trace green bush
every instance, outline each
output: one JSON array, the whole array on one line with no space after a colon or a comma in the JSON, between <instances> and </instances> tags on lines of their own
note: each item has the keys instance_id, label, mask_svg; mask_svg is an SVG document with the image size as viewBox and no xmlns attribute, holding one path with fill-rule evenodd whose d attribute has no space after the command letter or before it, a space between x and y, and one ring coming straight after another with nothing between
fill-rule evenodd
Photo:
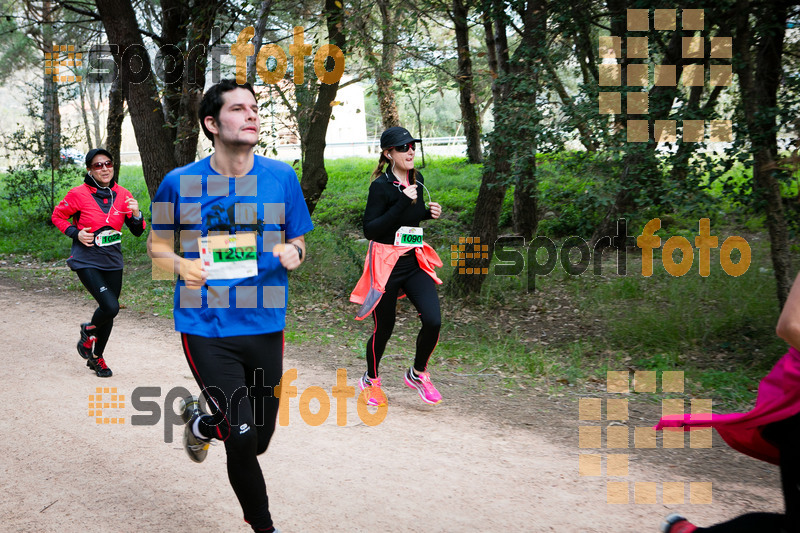
<instances>
[{"instance_id":1,"label":"green bush","mask_svg":"<svg viewBox=\"0 0 800 533\"><path fill-rule=\"evenodd\" d=\"M49 165L51 147L45 145L44 127L37 121L38 126L31 130L18 125L15 131L0 135L0 139L9 155L16 161L2 178L0 197L11 207L16 208L19 215L34 223L49 220L54 208L72 184L80 182L85 171L80 165L62 164L58 169ZM69 138L62 138L62 148L67 149L70 143Z\"/></svg>"},{"instance_id":2,"label":"green bush","mask_svg":"<svg viewBox=\"0 0 800 533\"><path fill-rule=\"evenodd\" d=\"M561 152L539 156L539 165L538 169L540 198L540 210L544 216L539 225L541 234L556 238L573 235L588 238L601 221L614 198L611 192L613 181L618 173L617 164L606 155L587 152ZM553 215L547 216L548 211Z\"/></svg>"}]
</instances>

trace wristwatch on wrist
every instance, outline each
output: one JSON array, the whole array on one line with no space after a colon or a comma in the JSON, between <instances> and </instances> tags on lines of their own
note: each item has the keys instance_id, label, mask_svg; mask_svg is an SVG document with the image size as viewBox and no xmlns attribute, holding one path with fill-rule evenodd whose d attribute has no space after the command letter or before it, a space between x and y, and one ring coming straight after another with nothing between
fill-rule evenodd
<instances>
[{"instance_id":1,"label":"wristwatch on wrist","mask_svg":"<svg viewBox=\"0 0 800 533\"><path fill-rule=\"evenodd\" d=\"M302 247L294 243L291 244L296 248L298 252L299 260L302 261L303 259L303 251Z\"/></svg>"}]
</instances>

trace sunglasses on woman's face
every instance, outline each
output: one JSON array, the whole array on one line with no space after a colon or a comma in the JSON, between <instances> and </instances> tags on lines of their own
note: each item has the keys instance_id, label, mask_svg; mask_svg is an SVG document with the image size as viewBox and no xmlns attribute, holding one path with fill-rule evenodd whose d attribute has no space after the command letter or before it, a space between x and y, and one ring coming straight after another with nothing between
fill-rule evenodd
<instances>
[{"instance_id":1,"label":"sunglasses on woman's face","mask_svg":"<svg viewBox=\"0 0 800 533\"><path fill-rule=\"evenodd\" d=\"M113 166L113 161L109 160L105 160L107 161L102 161L93 163L91 164L91 168L98 170L102 169L104 167L108 168L112 168Z\"/></svg>"},{"instance_id":2,"label":"sunglasses on woman's face","mask_svg":"<svg viewBox=\"0 0 800 533\"><path fill-rule=\"evenodd\" d=\"M407 143L402 145L393 147L395 151L403 153L408 151L410 147L410 149L415 150L415 142L410 142L412 143Z\"/></svg>"}]
</instances>

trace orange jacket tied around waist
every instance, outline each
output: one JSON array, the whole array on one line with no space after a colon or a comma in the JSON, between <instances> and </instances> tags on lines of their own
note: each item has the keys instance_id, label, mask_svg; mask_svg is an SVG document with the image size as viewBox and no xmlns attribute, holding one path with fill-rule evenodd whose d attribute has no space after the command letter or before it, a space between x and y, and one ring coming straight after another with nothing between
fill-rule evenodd
<instances>
[{"instance_id":1,"label":"orange jacket tied around waist","mask_svg":"<svg viewBox=\"0 0 800 533\"><path fill-rule=\"evenodd\" d=\"M444 265L434 249L425 242L422 247L396 246L370 241L369 247L362 275L351 294L350 301L362 305L355 318L358 320L362 320L371 313L380 300L385 291L385 286L399 257L410 250L414 250L416 257L421 269L429 275L438 284L444 283L436 276L435 269ZM400 294L401 299L406 295Z\"/></svg>"}]
</instances>

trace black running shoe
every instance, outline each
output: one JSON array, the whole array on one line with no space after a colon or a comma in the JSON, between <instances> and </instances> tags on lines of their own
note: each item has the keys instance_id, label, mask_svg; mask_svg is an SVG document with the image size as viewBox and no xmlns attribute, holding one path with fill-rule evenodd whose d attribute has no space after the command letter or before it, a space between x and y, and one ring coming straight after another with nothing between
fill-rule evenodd
<instances>
[{"instance_id":1,"label":"black running shoe","mask_svg":"<svg viewBox=\"0 0 800 533\"><path fill-rule=\"evenodd\" d=\"M85 360L93 357L94 348L97 338L91 333L97 328L89 323L85 323L80 325L80 339L77 344L77 348L78 352Z\"/></svg>"},{"instance_id":2,"label":"black running shoe","mask_svg":"<svg viewBox=\"0 0 800 533\"><path fill-rule=\"evenodd\" d=\"M87 367L94 371L98 377L112 377L112 371L106 364L103 357L99 356L100 357L90 357L87 361Z\"/></svg>"},{"instance_id":3,"label":"black running shoe","mask_svg":"<svg viewBox=\"0 0 800 533\"><path fill-rule=\"evenodd\" d=\"M205 460L211 441L199 438L195 435L192 429L195 421L199 417L207 414L201 410L198 397L193 396L182 399L180 406L180 415L185 424L183 439L183 445L186 452L193 462L200 463Z\"/></svg>"}]
</instances>

